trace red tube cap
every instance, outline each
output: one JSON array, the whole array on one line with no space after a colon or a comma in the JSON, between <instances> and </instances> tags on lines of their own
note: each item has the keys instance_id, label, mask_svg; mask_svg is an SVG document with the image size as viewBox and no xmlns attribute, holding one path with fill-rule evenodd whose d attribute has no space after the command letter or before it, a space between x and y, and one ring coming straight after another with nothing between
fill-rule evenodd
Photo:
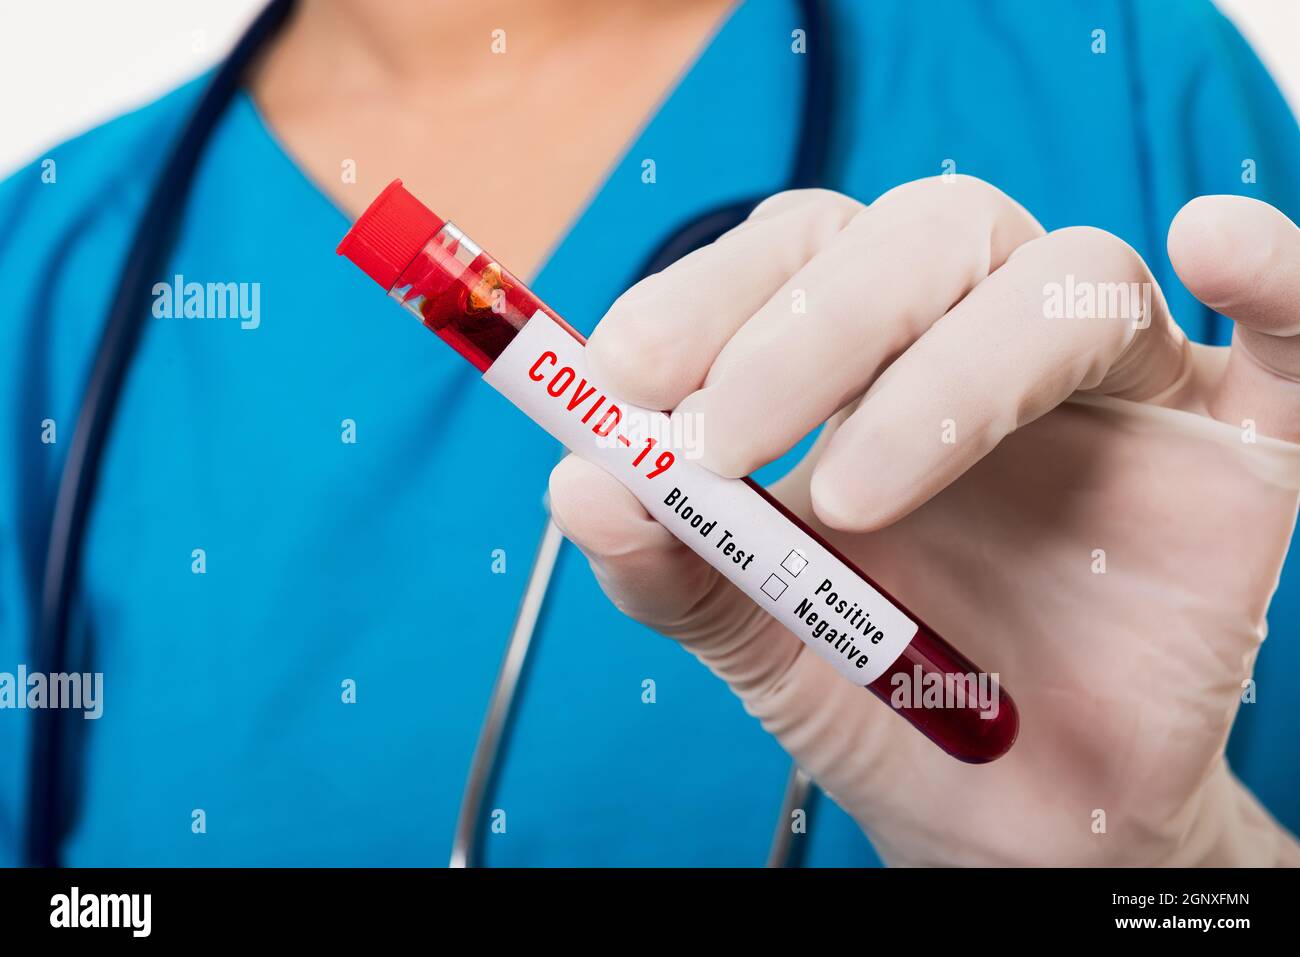
<instances>
[{"instance_id":1,"label":"red tube cap","mask_svg":"<svg viewBox=\"0 0 1300 957\"><path fill-rule=\"evenodd\" d=\"M400 179L395 179L371 203L336 247L336 253L347 257L387 291L392 289L400 276L434 235L442 228L444 221L429 209L404 188Z\"/></svg>"}]
</instances>

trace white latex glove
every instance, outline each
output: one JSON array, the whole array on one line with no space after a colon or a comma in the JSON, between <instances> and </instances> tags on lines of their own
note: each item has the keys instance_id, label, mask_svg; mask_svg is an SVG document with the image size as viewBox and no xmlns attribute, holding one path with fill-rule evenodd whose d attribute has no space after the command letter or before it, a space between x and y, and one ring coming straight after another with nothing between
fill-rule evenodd
<instances>
[{"instance_id":1,"label":"white latex glove","mask_svg":"<svg viewBox=\"0 0 1300 957\"><path fill-rule=\"evenodd\" d=\"M680 642L723 680L804 769L860 823L889 864L1264 864L1300 862L1300 849L1228 771L1223 749L1265 629L1265 614L1293 530L1300 478L1300 304L1300 232L1273 207L1237 197L1203 197L1183 208L1170 230L1169 249L1178 273L1195 296L1239 323L1232 351L1191 345L1175 325L1142 259L1120 239L1088 227L1046 234L1020 206L986 183L961 177L904 184L866 207L833 192L807 191L775 195L720 241L637 285L617 302L589 341L589 360L613 393L641 405L701 417L706 466L738 477L783 454L819 423L830 420L811 453L773 492L980 666L998 674L1021 708L1021 738L1005 758L979 767L953 761L868 692L850 684L653 520L630 493L601 470L570 455L550 480L554 518L588 557L607 595L625 612ZM1150 283L1152 308L1145 318L1045 318L1046 288L1072 283Z\"/></svg>"}]
</instances>

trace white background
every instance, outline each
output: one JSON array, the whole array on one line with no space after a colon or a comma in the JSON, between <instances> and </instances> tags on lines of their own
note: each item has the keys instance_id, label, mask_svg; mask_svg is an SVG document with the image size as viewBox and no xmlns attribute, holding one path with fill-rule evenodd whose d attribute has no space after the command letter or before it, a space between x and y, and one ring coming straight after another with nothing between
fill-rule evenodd
<instances>
[{"instance_id":1,"label":"white background","mask_svg":"<svg viewBox=\"0 0 1300 957\"><path fill-rule=\"evenodd\" d=\"M265 0L0 0L0 177L40 155L42 150L128 109L143 104L214 63L227 50ZM1217 0L1252 43L1288 95L1293 108L1300 114L1300 0Z\"/></svg>"}]
</instances>

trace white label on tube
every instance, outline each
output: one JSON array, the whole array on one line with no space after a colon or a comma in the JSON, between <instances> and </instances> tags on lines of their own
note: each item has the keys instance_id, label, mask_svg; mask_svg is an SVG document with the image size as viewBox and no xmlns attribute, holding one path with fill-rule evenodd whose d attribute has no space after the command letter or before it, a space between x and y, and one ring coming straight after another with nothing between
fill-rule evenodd
<instances>
[{"instance_id":1,"label":"white label on tube","mask_svg":"<svg viewBox=\"0 0 1300 957\"><path fill-rule=\"evenodd\" d=\"M786 517L743 480L720 477L672 447L668 416L612 398L587 372L584 347L542 311L537 313L489 368L484 379L574 453L603 468L631 490L648 512L856 685L868 685L885 672L916 634L916 624L866 581Z\"/></svg>"}]
</instances>

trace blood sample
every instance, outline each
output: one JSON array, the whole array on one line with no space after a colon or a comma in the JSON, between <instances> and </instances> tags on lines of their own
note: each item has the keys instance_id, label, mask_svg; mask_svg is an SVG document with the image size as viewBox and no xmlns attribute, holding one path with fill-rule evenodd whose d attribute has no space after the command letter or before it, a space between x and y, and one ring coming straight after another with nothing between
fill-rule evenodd
<instances>
[{"instance_id":1,"label":"blood sample","mask_svg":"<svg viewBox=\"0 0 1300 957\"><path fill-rule=\"evenodd\" d=\"M725 479L703 468L659 437L670 429L633 439L625 425L634 418L665 418L665 413L638 408L611 395L591 378L584 361L585 339L455 226L436 216L395 180L371 203L337 248L484 375L484 379L570 449L610 472L632 491L652 515L853 683L871 691L949 755L972 764L992 761L1010 750L1020 727L1016 707L995 676L983 672L752 479Z\"/></svg>"}]
</instances>

